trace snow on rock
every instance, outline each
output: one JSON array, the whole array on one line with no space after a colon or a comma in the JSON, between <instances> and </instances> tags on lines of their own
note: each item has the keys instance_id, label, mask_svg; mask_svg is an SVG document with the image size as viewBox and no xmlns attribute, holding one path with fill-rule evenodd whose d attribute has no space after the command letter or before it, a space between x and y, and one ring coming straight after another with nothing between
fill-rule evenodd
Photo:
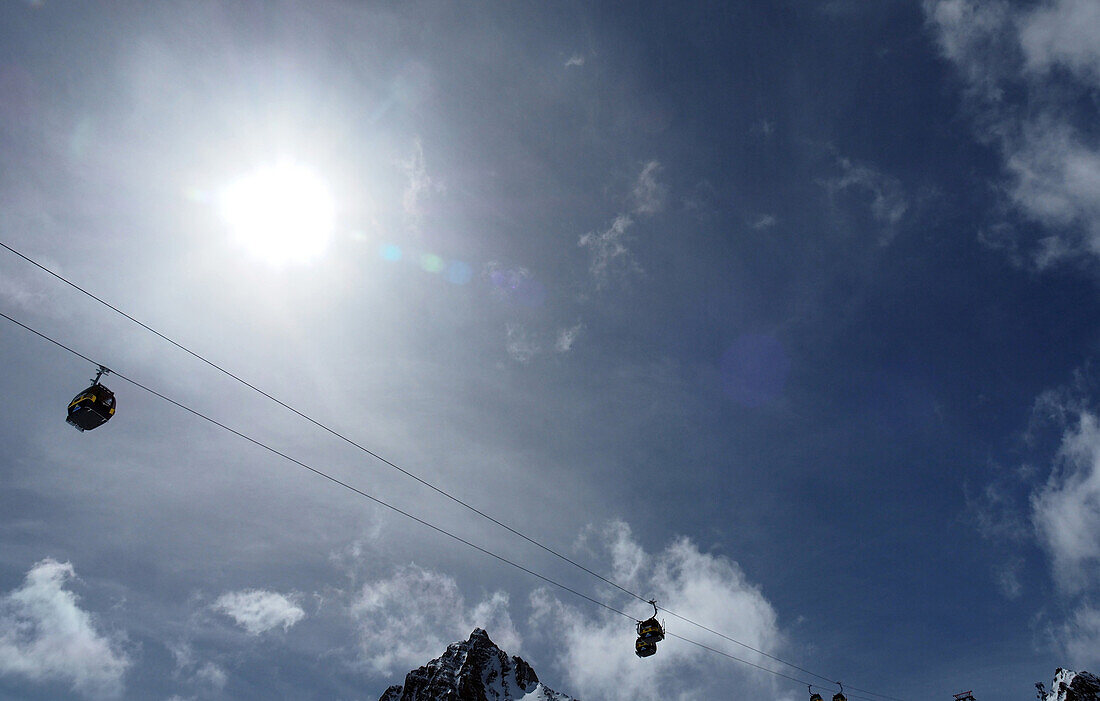
<instances>
[{"instance_id":1,"label":"snow on rock","mask_svg":"<svg viewBox=\"0 0 1100 701\"><path fill-rule=\"evenodd\" d=\"M541 683L531 666L519 657L510 657L494 644L483 629L476 627L467 641L452 643L442 656L407 674L404 685L396 685L389 687L378 701L579 701L550 689Z\"/></svg>"},{"instance_id":2,"label":"snow on rock","mask_svg":"<svg viewBox=\"0 0 1100 701\"><path fill-rule=\"evenodd\" d=\"M1043 701L1100 701L1100 678L1088 672L1075 672L1059 668L1056 672L1050 691L1043 697Z\"/></svg>"}]
</instances>

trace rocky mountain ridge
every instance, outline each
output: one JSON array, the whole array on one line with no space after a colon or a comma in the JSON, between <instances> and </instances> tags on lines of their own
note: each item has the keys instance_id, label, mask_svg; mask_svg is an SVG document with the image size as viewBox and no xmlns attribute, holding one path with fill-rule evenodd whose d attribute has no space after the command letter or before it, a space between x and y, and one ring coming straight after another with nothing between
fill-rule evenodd
<instances>
[{"instance_id":1,"label":"rocky mountain ridge","mask_svg":"<svg viewBox=\"0 0 1100 701\"><path fill-rule=\"evenodd\" d=\"M1051 688L1048 692L1039 684L1041 701L1100 701L1100 678L1088 672L1076 672L1060 668L1056 672Z\"/></svg>"},{"instance_id":2,"label":"rocky mountain ridge","mask_svg":"<svg viewBox=\"0 0 1100 701\"><path fill-rule=\"evenodd\" d=\"M443 655L408 673L402 685L390 686L378 701L580 701L573 697L554 691L540 682L533 668L519 656L510 656L499 648L482 628L475 628L468 640L450 644ZM1086 671L1079 672L1058 668L1049 689L1042 684L1036 684L1038 701L1100 701L1100 677Z\"/></svg>"},{"instance_id":3,"label":"rocky mountain ridge","mask_svg":"<svg viewBox=\"0 0 1100 701\"><path fill-rule=\"evenodd\" d=\"M452 643L442 656L407 674L403 685L393 685L385 691L378 701L580 701L569 696L556 692L542 684L529 664L519 657L509 656L492 642L485 630L476 627L467 641Z\"/></svg>"}]
</instances>

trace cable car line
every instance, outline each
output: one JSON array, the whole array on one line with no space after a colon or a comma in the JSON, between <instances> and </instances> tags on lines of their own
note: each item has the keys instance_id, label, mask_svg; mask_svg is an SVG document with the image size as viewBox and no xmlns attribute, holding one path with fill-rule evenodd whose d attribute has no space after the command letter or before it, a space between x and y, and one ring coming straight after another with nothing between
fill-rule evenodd
<instances>
[{"instance_id":1,"label":"cable car line","mask_svg":"<svg viewBox=\"0 0 1100 701\"><path fill-rule=\"evenodd\" d=\"M403 468L352 439L316 420L232 372L226 369L160 332L96 295L6 244L0 240L0 246L62 282L103 305L184 352L318 427L369 455L377 460L500 527L611 586L647 604L649 600L637 594L502 522L483 511Z\"/></svg>"},{"instance_id":2,"label":"cable car line","mask_svg":"<svg viewBox=\"0 0 1100 701\"><path fill-rule=\"evenodd\" d=\"M812 684L797 678L756 664L752 662L723 651L673 633L666 633L667 637L674 638L711 652L731 659L752 667L770 672L776 676L805 685L811 688L827 689L826 687L816 684ZM875 701L875 699L854 694L848 694L848 698L859 699L866 701ZM830 682L834 685L838 682ZM864 692L873 694L875 692ZM877 697L882 695L875 694Z\"/></svg>"},{"instance_id":3,"label":"cable car line","mask_svg":"<svg viewBox=\"0 0 1100 701\"><path fill-rule=\"evenodd\" d=\"M593 604L631 620L636 620L630 614L594 598L468 540L368 493L344 481L330 475L228 425L165 395L154 389L117 371L111 370L112 374L134 386L207 422L253 444L341 487L499 561ZM666 632L664 634L776 676L810 686L818 686L776 670L771 669L682 636ZM77 357L100 367L104 367L86 355L0 311L1 317Z\"/></svg>"},{"instance_id":4,"label":"cable car line","mask_svg":"<svg viewBox=\"0 0 1100 701\"><path fill-rule=\"evenodd\" d=\"M323 430L446 498L546 552L622 592L644 603L651 603L649 599L628 589L552 548L525 534L380 455L372 450L315 419L139 320L121 309L1 241L0 246L51 276L108 308L175 347ZM833 683L831 679L749 645L661 606L661 610L673 617L767 658L821 680ZM891 701L904 701L895 697L849 687ZM10 317L4 317L22 326ZM166 397L161 398L176 403Z\"/></svg>"},{"instance_id":5,"label":"cable car line","mask_svg":"<svg viewBox=\"0 0 1100 701\"><path fill-rule=\"evenodd\" d=\"M114 375L132 385L243 439L367 499L470 547L608 610L628 618L633 618L628 614L525 567L399 508L299 460L201 412L171 398L117 371L112 371ZM0 311L0 316L88 362L96 364L91 358L13 318Z\"/></svg>"}]
</instances>

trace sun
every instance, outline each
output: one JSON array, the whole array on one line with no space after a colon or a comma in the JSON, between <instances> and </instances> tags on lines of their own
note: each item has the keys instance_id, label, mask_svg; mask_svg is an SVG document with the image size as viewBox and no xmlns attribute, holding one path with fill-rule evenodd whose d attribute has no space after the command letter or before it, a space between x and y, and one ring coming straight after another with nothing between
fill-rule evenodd
<instances>
[{"instance_id":1,"label":"sun","mask_svg":"<svg viewBox=\"0 0 1100 701\"><path fill-rule=\"evenodd\" d=\"M311 168L292 161L280 161L245 174L225 187L220 194L219 201L221 214L237 244L250 254L274 267L307 263L317 259L324 253L332 236L335 218L335 202L325 182Z\"/></svg>"}]
</instances>

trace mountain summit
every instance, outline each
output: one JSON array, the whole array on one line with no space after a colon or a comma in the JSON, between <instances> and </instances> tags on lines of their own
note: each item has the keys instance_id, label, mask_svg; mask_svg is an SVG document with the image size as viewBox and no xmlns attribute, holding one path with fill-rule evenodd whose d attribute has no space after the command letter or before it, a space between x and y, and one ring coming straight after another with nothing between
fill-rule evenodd
<instances>
[{"instance_id":1,"label":"mountain summit","mask_svg":"<svg viewBox=\"0 0 1100 701\"><path fill-rule=\"evenodd\" d=\"M1100 678L1088 672L1075 672L1060 668L1056 670L1051 690L1046 695L1042 697L1042 701L1100 701Z\"/></svg>"},{"instance_id":2,"label":"mountain summit","mask_svg":"<svg viewBox=\"0 0 1100 701\"><path fill-rule=\"evenodd\" d=\"M378 701L579 701L571 697L554 691L542 684L529 664L519 657L509 656L492 642L485 630L476 627L467 641L452 643L442 656L407 674L404 685L395 685L386 690Z\"/></svg>"}]
</instances>

